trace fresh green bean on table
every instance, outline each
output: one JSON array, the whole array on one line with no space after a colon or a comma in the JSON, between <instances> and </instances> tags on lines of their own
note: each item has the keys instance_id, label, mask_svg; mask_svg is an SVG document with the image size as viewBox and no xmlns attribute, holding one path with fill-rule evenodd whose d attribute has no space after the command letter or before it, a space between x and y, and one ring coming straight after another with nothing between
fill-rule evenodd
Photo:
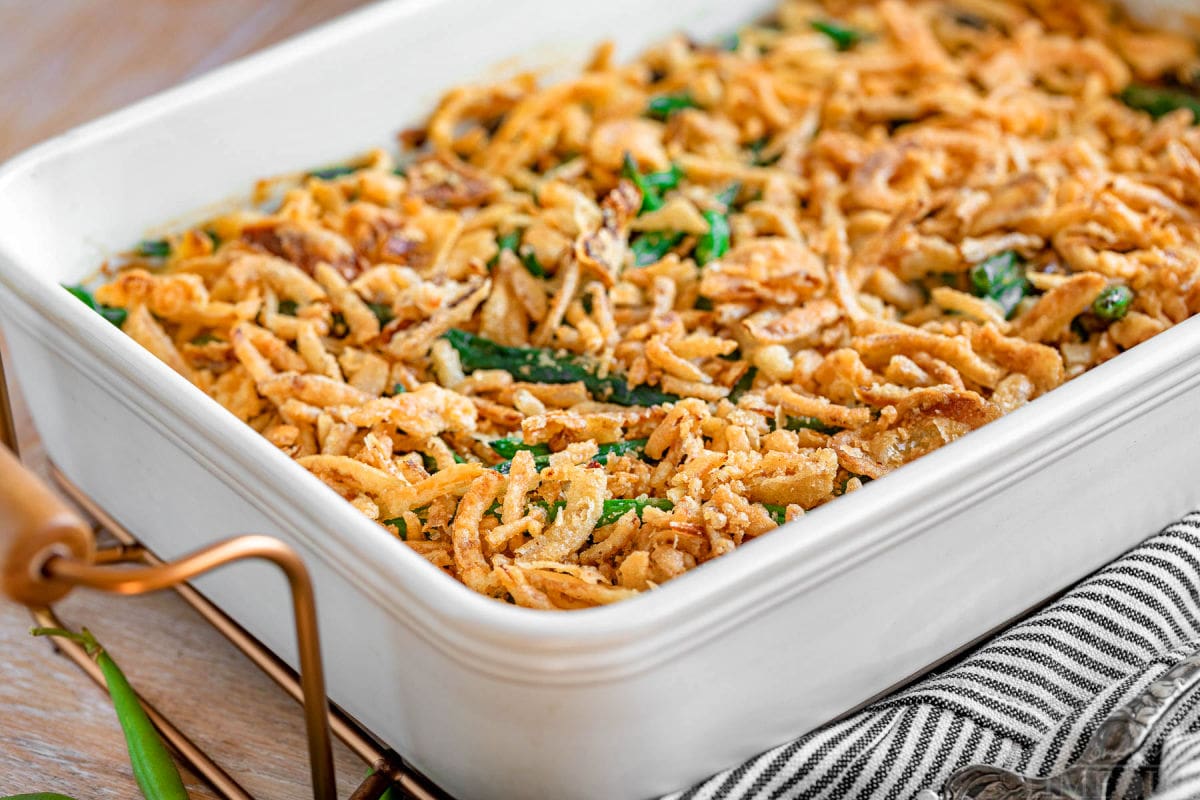
<instances>
[{"instance_id":1,"label":"fresh green bean on table","mask_svg":"<svg viewBox=\"0 0 1200 800\"><path fill-rule=\"evenodd\" d=\"M30 632L35 636L48 636L68 639L81 645L96 662L103 675L125 738L134 776L146 800L186 800L188 796L179 772L170 753L142 706L138 696L116 663L86 627L78 633L64 629L38 627Z\"/></svg>"}]
</instances>

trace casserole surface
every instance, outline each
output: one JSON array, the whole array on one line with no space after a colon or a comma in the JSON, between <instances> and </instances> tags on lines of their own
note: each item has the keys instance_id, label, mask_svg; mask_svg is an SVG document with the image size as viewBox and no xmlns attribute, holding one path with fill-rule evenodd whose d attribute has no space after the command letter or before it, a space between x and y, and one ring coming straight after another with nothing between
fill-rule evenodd
<instances>
[{"instance_id":1,"label":"casserole surface","mask_svg":"<svg viewBox=\"0 0 1200 800\"><path fill-rule=\"evenodd\" d=\"M621 31L625 16L638 9L646 28L623 39L635 48L697 18L696 37L712 37L758 11L697 2L647 10L633 3L565 9L561 3L445 3L383 5L52 142L8 165L0 176L0 282L5 334L48 450L65 471L165 558L240 531L278 534L303 552L317 579L332 696L442 784L463 796L646 796L676 788L835 716L973 639L1105 561L1200 499L1189 477L1200 465L1179 431L1195 409L1200 345L1191 320L971 435L808 517L806 536L771 535L631 603L565 615L540 614L495 603L458 586L323 488L320 483L60 289L158 222L243 186L245 175L301 169L382 141L406 114L415 120L432 101L397 89L384 109L349 77L361 71L437 78L445 86L475 77L503 54L569 30L581 46ZM268 572L238 567L199 586L276 651L292 659L287 612ZM446 22L467 15L492 31L514 12L530 23L505 41ZM330 125L320 128L290 99L298 94L327 97ZM436 32L454 29L453 59L428 45ZM1103 467L1114 458L1127 466L1120 472Z\"/></svg>"},{"instance_id":2,"label":"casserole surface","mask_svg":"<svg viewBox=\"0 0 1200 800\"><path fill-rule=\"evenodd\" d=\"M294 179L259 183L254 202L164 239L143 241L95 293L73 289L123 330L431 562L485 595L543 610L613 603L662 584L994 420L1192 315L1200 306L1200 197L1191 186L1200 169L1200 135L1184 93L1146 84L1183 80L1200 69L1196 46L1184 36L1138 29L1093 3L1037 10L891 2L827 5L784 3L770 24L747 26L718 46L675 36L625 66L600 47L583 73L542 88L531 74L449 90L423 127L405 130L398 162L385 151Z\"/></svg>"}]
</instances>

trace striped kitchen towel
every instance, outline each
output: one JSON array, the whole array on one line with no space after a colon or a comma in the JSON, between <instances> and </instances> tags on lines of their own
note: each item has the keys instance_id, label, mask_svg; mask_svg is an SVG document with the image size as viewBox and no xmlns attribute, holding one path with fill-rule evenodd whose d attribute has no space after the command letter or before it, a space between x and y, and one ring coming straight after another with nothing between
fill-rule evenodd
<instances>
[{"instance_id":1,"label":"striped kitchen towel","mask_svg":"<svg viewBox=\"0 0 1200 800\"><path fill-rule=\"evenodd\" d=\"M951 772L971 764L997 765L1028 776L1054 776L1078 761L1095 727L1200 648L1200 512L1194 512L1079 584L1054 603L986 643L953 666L844 719L767 752L738 767L717 775L671 800L773 800L792 797L814 800L910 800L939 793ZM1113 773L1103 796L1084 800L1151 798L1155 800L1200 800L1200 691L1191 692L1153 729L1145 746ZM1022 790L1003 800L1033 800L1033 794Z\"/></svg>"}]
</instances>

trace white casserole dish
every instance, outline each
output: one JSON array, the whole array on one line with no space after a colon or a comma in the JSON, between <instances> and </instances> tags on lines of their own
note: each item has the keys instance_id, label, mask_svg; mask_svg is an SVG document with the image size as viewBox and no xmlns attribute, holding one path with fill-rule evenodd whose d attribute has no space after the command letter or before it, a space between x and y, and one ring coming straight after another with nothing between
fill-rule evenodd
<instances>
[{"instance_id":1,"label":"white casserole dish","mask_svg":"<svg viewBox=\"0 0 1200 800\"><path fill-rule=\"evenodd\" d=\"M637 798L678 789L830 719L932 663L1069 584L1200 502L1200 451L1188 437L1200 400L1200 322L1191 319L993 424L643 597L616 606L559 614L523 610L485 599L446 577L57 285L76 281L155 225L247 188L255 177L326 164L388 141L397 129L422 118L443 88L487 76L502 58L525 52L518 66L579 64L599 39L617 36L626 56L680 27L705 40L767 11L772 2L566 3L556 0L399 0L363 10L303 37L46 143L0 168L0 322L45 447L63 471L161 556L170 558L238 532L276 534L301 551L316 581L331 697L459 798ZM267 567L240 565L202 579L198 588L294 665L286 587Z\"/></svg>"}]
</instances>

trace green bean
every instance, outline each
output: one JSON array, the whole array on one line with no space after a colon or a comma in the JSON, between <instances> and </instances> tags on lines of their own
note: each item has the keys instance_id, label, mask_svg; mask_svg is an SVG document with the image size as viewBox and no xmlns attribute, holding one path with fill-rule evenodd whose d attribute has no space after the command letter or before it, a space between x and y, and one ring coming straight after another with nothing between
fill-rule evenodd
<instances>
[{"instance_id":1,"label":"green bean","mask_svg":"<svg viewBox=\"0 0 1200 800\"><path fill-rule=\"evenodd\" d=\"M634 499L613 499L604 501L602 513L596 524L597 528L615 523L622 517L631 510L635 511L640 519L645 509L651 507L663 510L670 510L674 507L671 500L663 498L638 498Z\"/></svg>"},{"instance_id":2,"label":"green bean","mask_svg":"<svg viewBox=\"0 0 1200 800\"><path fill-rule=\"evenodd\" d=\"M391 395L393 396L405 393L407 391L405 386L401 383L395 383L392 387Z\"/></svg>"},{"instance_id":3,"label":"green bean","mask_svg":"<svg viewBox=\"0 0 1200 800\"><path fill-rule=\"evenodd\" d=\"M164 258L169 256L171 252L171 246L168 240L164 239L155 239L153 240L143 240L139 242L135 249L136 253L141 256L151 258Z\"/></svg>"},{"instance_id":4,"label":"green bean","mask_svg":"<svg viewBox=\"0 0 1200 800\"><path fill-rule=\"evenodd\" d=\"M831 39L839 51L849 50L863 38L863 34L859 31L832 21L814 20L810 24L813 29L824 34Z\"/></svg>"},{"instance_id":5,"label":"green bean","mask_svg":"<svg viewBox=\"0 0 1200 800\"><path fill-rule=\"evenodd\" d=\"M394 318L394 313L391 305L378 303L367 303L367 305L377 318L381 326L385 325Z\"/></svg>"},{"instance_id":6,"label":"green bean","mask_svg":"<svg viewBox=\"0 0 1200 800\"><path fill-rule=\"evenodd\" d=\"M521 247L522 230L515 230L499 237L497 241L498 252L488 263L489 269L493 269L497 264L501 254L505 251L511 251L515 253L528 272L535 277L542 278L546 277L546 271L539 261L533 249L527 247L523 253Z\"/></svg>"},{"instance_id":7,"label":"green bean","mask_svg":"<svg viewBox=\"0 0 1200 800\"><path fill-rule=\"evenodd\" d=\"M537 257L536 253L532 248L528 248L523 252L518 251L518 255L522 264L531 275L538 278L545 278L547 273Z\"/></svg>"},{"instance_id":8,"label":"green bean","mask_svg":"<svg viewBox=\"0 0 1200 800\"><path fill-rule=\"evenodd\" d=\"M700 236L695 249L695 257L698 264L704 266L712 261L720 258L728 252L730 240L730 228L727 216L720 212L713 210L707 210L702 214L709 226L708 231Z\"/></svg>"},{"instance_id":9,"label":"green bean","mask_svg":"<svg viewBox=\"0 0 1200 800\"><path fill-rule=\"evenodd\" d=\"M639 236L632 242L630 247L636 266L644 266L656 263L660 260L683 240L684 234L680 232L662 231L650 231Z\"/></svg>"},{"instance_id":10,"label":"green bean","mask_svg":"<svg viewBox=\"0 0 1200 800\"><path fill-rule=\"evenodd\" d=\"M841 483L839 487L835 488L834 496L842 496L847 493L849 482L857 478L860 482L860 485L864 486L873 480L871 477L855 473L849 473L848 477Z\"/></svg>"},{"instance_id":11,"label":"green bean","mask_svg":"<svg viewBox=\"0 0 1200 800\"><path fill-rule=\"evenodd\" d=\"M340 312L333 312L331 316L331 326L330 335L336 338L343 338L348 334L349 329L343 314Z\"/></svg>"},{"instance_id":12,"label":"green bean","mask_svg":"<svg viewBox=\"0 0 1200 800\"><path fill-rule=\"evenodd\" d=\"M189 343L193 345L200 346L216 342L221 342L224 340L210 332L206 332L191 339Z\"/></svg>"},{"instance_id":13,"label":"green bean","mask_svg":"<svg viewBox=\"0 0 1200 800\"><path fill-rule=\"evenodd\" d=\"M766 503L761 504L777 525L783 525L786 521L786 506Z\"/></svg>"},{"instance_id":14,"label":"green bean","mask_svg":"<svg viewBox=\"0 0 1200 800\"><path fill-rule=\"evenodd\" d=\"M664 204L663 193L677 187L679 182L684 176L682 169L675 164L665 171L644 174L640 172L635 161L629 152L624 152L622 166L622 176L630 180L642 195L642 202L639 210L639 214L660 209Z\"/></svg>"},{"instance_id":15,"label":"green bean","mask_svg":"<svg viewBox=\"0 0 1200 800\"><path fill-rule=\"evenodd\" d=\"M36 636L56 636L78 642L96 662L104 676L120 724L124 733L134 776L146 800L187 800L188 796L177 768L170 754L141 705L136 693L117 665L86 627L80 633L54 628L36 628L31 631Z\"/></svg>"},{"instance_id":16,"label":"green bean","mask_svg":"<svg viewBox=\"0 0 1200 800\"><path fill-rule=\"evenodd\" d=\"M603 501L602 512L596 523L595 528L601 528L616 522L631 510L636 511L640 520L645 509L650 507L662 510L672 510L673 502L665 498L635 498L633 499L611 499ZM553 521L557 515L566 505L562 500L551 503L542 501L535 501L532 505L539 507L546 511L547 520Z\"/></svg>"},{"instance_id":17,"label":"green bean","mask_svg":"<svg viewBox=\"0 0 1200 800\"><path fill-rule=\"evenodd\" d=\"M813 430L825 434L831 434L836 433L842 430L840 427L827 425L817 418L800 416L788 416L785 421L785 430L796 431L806 429Z\"/></svg>"},{"instance_id":18,"label":"green bean","mask_svg":"<svg viewBox=\"0 0 1200 800\"><path fill-rule=\"evenodd\" d=\"M422 453L422 459L423 465L426 471L431 475L439 471L439 466L435 457L426 453ZM466 459L456 452L451 453L454 463L459 464L467 463Z\"/></svg>"},{"instance_id":19,"label":"green bean","mask_svg":"<svg viewBox=\"0 0 1200 800\"><path fill-rule=\"evenodd\" d=\"M645 174L643 179L646 184L652 188L664 191L670 190L676 188L681 180L685 177L685 173L681 167L673 162L667 170Z\"/></svg>"},{"instance_id":20,"label":"green bean","mask_svg":"<svg viewBox=\"0 0 1200 800\"><path fill-rule=\"evenodd\" d=\"M750 366L746 371L738 380L731 389L727 399L732 403L736 403L741 396L751 389L757 374L757 367Z\"/></svg>"},{"instance_id":21,"label":"green bean","mask_svg":"<svg viewBox=\"0 0 1200 800\"><path fill-rule=\"evenodd\" d=\"M1000 306L1007 318L1012 316L1017 306L1028 292L1029 286L1018 256L1014 251L1009 250L993 255L971 268L970 275L972 293L979 297L990 298Z\"/></svg>"},{"instance_id":22,"label":"green bean","mask_svg":"<svg viewBox=\"0 0 1200 800\"><path fill-rule=\"evenodd\" d=\"M399 517L383 520L383 524L396 528L400 539L407 541L407 523L403 516Z\"/></svg>"},{"instance_id":23,"label":"green bean","mask_svg":"<svg viewBox=\"0 0 1200 800\"><path fill-rule=\"evenodd\" d=\"M628 499L620 498L603 501L601 514L594 527L598 528L614 523L631 510L636 511L640 519L646 508L651 507L663 510L672 510L673 502L665 498L649 498L643 497ZM565 501L560 500L552 502L536 500L529 503L529 508L541 508L545 513L548 521L553 521L561 510L565 507ZM398 530L402 539L407 539L407 526L402 516L382 521L386 525L393 526ZM492 503L485 513L495 517L500 517L503 505L497 501ZM419 515L424 509L415 509Z\"/></svg>"},{"instance_id":24,"label":"green bean","mask_svg":"<svg viewBox=\"0 0 1200 800\"><path fill-rule=\"evenodd\" d=\"M1181 108L1189 109L1193 116L1193 124L1200 124L1200 97L1184 91L1155 87L1139 84L1130 84L1119 95L1119 99L1129 107L1146 112L1155 119Z\"/></svg>"},{"instance_id":25,"label":"green bean","mask_svg":"<svg viewBox=\"0 0 1200 800\"><path fill-rule=\"evenodd\" d=\"M489 269L493 269L497 264L502 253L506 251L512 251L515 253L520 244L521 236L521 231L517 230L513 230L498 237L497 240L498 253L489 260L487 265Z\"/></svg>"},{"instance_id":26,"label":"green bean","mask_svg":"<svg viewBox=\"0 0 1200 800\"><path fill-rule=\"evenodd\" d=\"M90 291L81 285L70 286L64 285L66 290L106 320L120 329L127 318L127 311L123 308L109 306L97 303Z\"/></svg>"},{"instance_id":27,"label":"green bean","mask_svg":"<svg viewBox=\"0 0 1200 800\"><path fill-rule=\"evenodd\" d=\"M1106 287L1093 302L1091 310L1096 317L1107 322L1117 321L1124 318L1127 314L1134 295L1131 289L1124 285L1117 284Z\"/></svg>"},{"instance_id":28,"label":"green bean","mask_svg":"<svg viewBox=\"0 0 1200 800\"><path fill-rule=\"evenodd\" d=\"M349 165L337 165L330 167L314 170L307 173L307 177L316 178L322 180L331 180L352 174L360 169L360 167Z\"/></svg>"},{"instance_id":29,"label":"green bean","mask_svg":"<svg viewBox=\"0 0 1200 800\"><path fill-rule=\"evenodd\" d=\"M597 400L629 406L648 406L677 401L678 397L645 385L633 387L621 376L611 373L601 376L600 366L591 358L568 353L556 353L548 349L515 347L503 345L459 329L452 329L444 335L458 353L464 369L470 371L482 369L501 369L524 381L559 384L581 382Z\"/></svg>"},{"instance_id":30,"label":"green bean","mask_svg":"<svg viewBox=\"0 0 1200 800\"><path fill-rule=\"evenodd\" d=\"M647 439L635 439L610 443L598 444L597 453L594 459L597 463L606 464L611 457L629 454L633 454L644 459L644 449ZM546 445L532 445L527 448L534 452L534 465L539 472L549 466L551 453ZM509 459L492 467L502 473L508 473L511 468L511 455ZM545 452L536 452L535 448L545 448Z\"/></svg>"},{"instance_id":31,"label":"green bean","mask_svg":"<svg viewBox=\"0 0 1200 800\"><path fill-rule=\"evenodd\" d=\"M763 153L770 141L769 137L764 136L749 143L748 148L751 154L751 163L756 166L770 166L776 163L781 157L780 151L766 158Z\"/></svg>"},{"instance_id":32,"label":"green bean","mask_svg":"<svg viewBox=\"0 0 1200 800\"><path fill-rule=\"evenodd\" d=\"M734 182L716 195L715 198L727 211L732 208L740 192L742 187L740 182Z\"/></svg>"},{"instance_id":33,"label":"green bean","mask_svg":"<svg viewBox=\"0 0 1200 800\"><path fill-rule=\"evenodd\" d=\"M295 300L286 299L278 301L277 306L277 313L288 316L296 317L298 310L298 304Z\"/></svg>"},{"instance_id":34,"label":"green bean","mask_svg":"<svg viewBox=\"0 0 1200 800\"><path fill-rule=\"evenodd\" d=\"M520 436L515 437L508 437L493 440L487 443L497 454L506 459L512 459L518 451L525 450L529 451L536 456L547 455L551 452L548 445L543 443L533 444L525 444Z\"/></svg>"},{"instance_id":35,"label":"green bean","mask_svg":"<svg viewBox=\"0 0 1200 800\"><path fill-rule=\"evenodd\" d=\"M687 90L674 93L659 95L650 99L647 106L646 115L659 120L664 120L674 113L686 108L695 108L699 106Z\"/></svg>"}]
</instances>

